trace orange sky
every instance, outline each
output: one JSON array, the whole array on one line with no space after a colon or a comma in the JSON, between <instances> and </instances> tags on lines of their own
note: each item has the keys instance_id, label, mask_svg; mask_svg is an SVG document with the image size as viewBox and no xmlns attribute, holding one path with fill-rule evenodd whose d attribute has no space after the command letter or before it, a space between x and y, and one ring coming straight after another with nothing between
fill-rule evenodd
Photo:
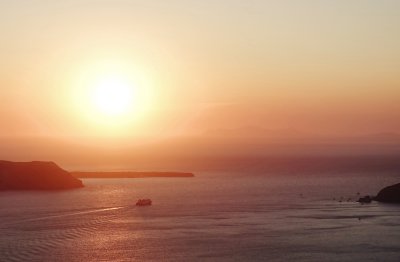
<instances>
[{"instance_id":1,"label":"orange sky","mask_svg":"<svg viewBox=\"0 0 400 262\"><path fill-rule=\"evenodd\" d=\"M0 36L0 103L1 139L8 142L13 157L23 156L22 144L37 138L47 138L63 143L81 143L86 146L97 146L103 143L105 147L149 143L156 144L166 140L193 137L202 138L232 136L251 143L256 138L271 141L275 139L316 139L361 137L382 133L400 133L400 37L398 30L400 23L400 2L386 0L324 1L119 1L72 0L68 1L16 1L0 1ZM114 117L106 116L91 104L90 85L111 71L131 78L135 90L144 95L138 95L131 110L122 116Z\"/></svg>"}]
</instances>

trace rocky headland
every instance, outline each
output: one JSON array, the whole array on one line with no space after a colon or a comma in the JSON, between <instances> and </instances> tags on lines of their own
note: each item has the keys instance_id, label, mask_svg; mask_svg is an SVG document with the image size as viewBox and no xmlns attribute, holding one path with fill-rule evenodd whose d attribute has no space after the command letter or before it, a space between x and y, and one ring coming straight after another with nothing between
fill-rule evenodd
<instances>
[{"instance_id":1,"label":"rocky headland","mask_svg":"<svg viewBox=\"0 0 400 262\"><path fill-rule=\"evenodd\" d=\"M63 169L53 162L44 162L40 161L26 162L15 162L0 160L0 190L58 190L78 188L84 187L82 181L72 176L70 173Z\"/></svg>"},{"instance_id":2,"label":"rocky headland","mask_svg":"<svg viewBox=\"0 0 400 262\"><path fill-rule=\"evenodd\" d=\"M388 203L400 203L400 183L386 187L379 191L379 192L376 197L374 197L375 202L376 201Z\"/></svg>"}]
</instances>

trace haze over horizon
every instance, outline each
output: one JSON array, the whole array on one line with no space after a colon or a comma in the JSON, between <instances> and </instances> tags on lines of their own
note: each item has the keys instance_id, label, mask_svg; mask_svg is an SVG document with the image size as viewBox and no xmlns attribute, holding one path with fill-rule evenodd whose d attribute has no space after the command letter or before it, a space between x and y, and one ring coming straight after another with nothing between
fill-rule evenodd
<instances>
[{"instance_id":1,"label":"haze over horizon","mask_svg":"<svg viewBox=\"0 0 400 262\"><path fill-rule=\"evenodd\" d=\"M400 21L400 2L392 0L320 1L166 1L95 1L91 0L49 1L0 1L0 34L4 40L0 44L0 122L1 159L25 160L43 158L73 165L82 159L158 155L231 155L233 151L243 155L283 154L400 154L400 36L398 32Z\"/></svg>"}]
</instances>

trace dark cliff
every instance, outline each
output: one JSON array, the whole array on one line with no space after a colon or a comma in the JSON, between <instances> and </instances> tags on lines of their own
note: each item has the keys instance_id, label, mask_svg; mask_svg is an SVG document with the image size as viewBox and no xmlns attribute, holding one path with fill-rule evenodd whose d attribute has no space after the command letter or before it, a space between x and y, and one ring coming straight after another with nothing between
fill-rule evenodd
<instances>
[{"instance_id":1,"label":"dark cliff","mask_svg":"<svg viewBox=\"0 0 400 262\"><path fill-rule=\"evenodd\" d=\"M400 183L393 185L383 188L374 199L375 200L380 202L393 203L400 203Z\"/></svg>"},{"instance_id":2,"label":"dark cliff","mask_svg":"<svg viewBox=\"0 0 400 262\"><path fill-rule=\"evenodd\" d=\"M52 162L43 162L39 161L27 162L18 162L4 161L0 160L0 190L56 190L78 188L83 187L82 181L74 177L68 172L64 170Z\"/></svg>"}]
</instances>

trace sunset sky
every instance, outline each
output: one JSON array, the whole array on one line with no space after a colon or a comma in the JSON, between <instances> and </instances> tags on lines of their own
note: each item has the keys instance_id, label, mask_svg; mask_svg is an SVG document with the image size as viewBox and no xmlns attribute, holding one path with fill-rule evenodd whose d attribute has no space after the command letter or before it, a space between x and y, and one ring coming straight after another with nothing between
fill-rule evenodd
<instances>
[{"instance_id":1,"label":"sunset sky","mask_svg":"<svg viewBox=\"0 0 400 262\"><path fill-rule=\"evenodd\" d=\"M251 141L255 137L264 139L303 137L322 138L361 137L381 133L400 133L400 1L394 0L313 1L209 0L198 1L72 0L67 1L29 0L2 0L0 4L0 118L1 124L0 135L7 152L2 151L0 158L33 158L35 154L25 154L25 144L36 148L32 152L40 152L40 141L46 138L61 144L108 147L141 143L157 144L164 140L194 137L200 138L232 136L242 141ZM117 90L116 94L110 91L110 86Z\"/></svg>"}]
</instances>

